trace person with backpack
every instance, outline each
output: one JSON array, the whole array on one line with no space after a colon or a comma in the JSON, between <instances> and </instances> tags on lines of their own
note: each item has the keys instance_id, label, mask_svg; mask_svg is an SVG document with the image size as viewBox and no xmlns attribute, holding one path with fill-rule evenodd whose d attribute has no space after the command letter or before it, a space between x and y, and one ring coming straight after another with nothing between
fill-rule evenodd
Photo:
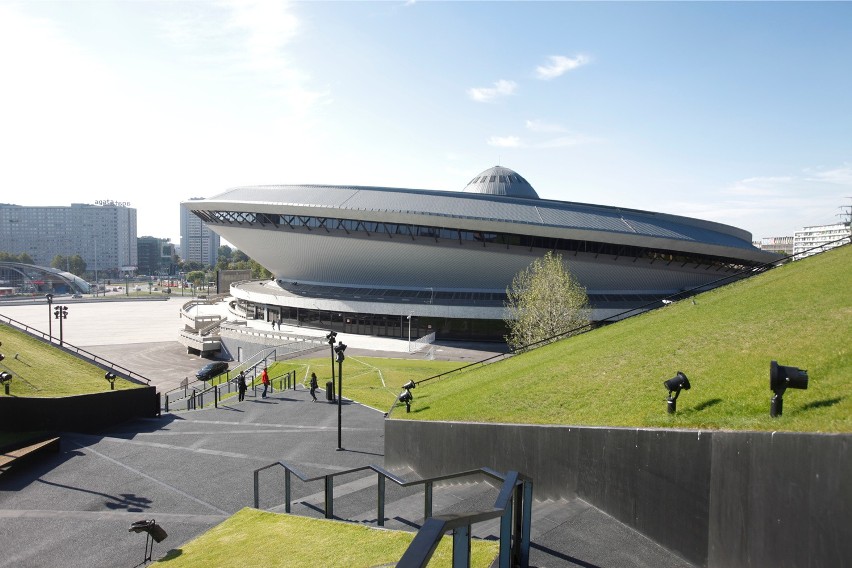
<instances>
[{"instance_id":1,"label":"person with backpack","mask_svg":"<svg viewBox=\"0 0 852 568\"><path fill-rule=\"evenodd\" d=\"M244 373L241 372L238 376L238 401L244 401L245 393L247 389L247 385Z\"/></svg>"}]
</instances>

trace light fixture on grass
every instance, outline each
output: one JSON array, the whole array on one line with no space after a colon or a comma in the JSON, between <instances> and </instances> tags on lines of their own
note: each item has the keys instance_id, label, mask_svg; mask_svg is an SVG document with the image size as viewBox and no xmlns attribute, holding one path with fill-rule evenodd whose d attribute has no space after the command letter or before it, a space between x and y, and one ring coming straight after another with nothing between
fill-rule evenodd
<instances>
[{"instance_id":1,"label":"light fixture on grass","mask_svg":"<svg viewBox=\"0 0 852 568\"><path fill-rule=\"evenodd\" d=\"M114 390L114 384L117 377L114 373L110 372L106 372L104 376L105 379L110 382L111 388L111 390Z\"/></svg>"},{"instance_id":2,"label":"light fixture on grass","mask_svg":"<svg viewBox=\"0 0 852 568\"><path fill-rule=\"evenodd\" d=\"M9 373L4 371L5 372L0 372L0 381L4 386L4 390L6 395L10 395L10 383L13 377L13 375Z\"/></svg>"},{"instance_id":3,"label":"light fixture on grass","mask_svg":"<svg viewBox=\"0 0 852 568\"><path fill-rule=\"evenodd\" d=\"M676 400L682 389L689 390L691 386L688 379L685 374L678 370L676 376L663 382L664 386L668 389L667 406L667 411L670 415L676 412ZM675 396L671 396L673 392Z\"/></svg>"},{"instance_id":4,"label":"light fixture on grass","mask_svg":"<svg viewBox=\"0 0 852 568\"><path fill-rule=\"evenodd\" d=\"M781 416L783 412L783 395L787 388L801 389L804 390L808 388L808 376L807 371L796 367L778 365L777 361L773 360L770 365L770 389L775 393L771 400L770 411L770 417L776 417Z\"/></svg>"},{"instance_id":5,"label":"light fixture on grass","mask_svg":"<svg viewBox=\"0 0 852 568\"><path fill-rule=\"evenodd\" d=\"M161 543L167 536L166 531L152 519L150 520L143 520L132 523L129 528L129 532L134 532L139 533L146 532L145 557L142 564L150 562L152 558L153 546L154 542Z\"/></svg>"},{"instance_id":6,"label":"light fixture on grass","mask_svg":"<svg viewBox=\"0 0 852 568\"><path fill-rule=\"evenodd\" d=\"M410 390L405 390L398 396L398 400L406 405L407 413L410 412L410 405L413 398L412 394L411 394Z\"/></svg>"}]
</instances>

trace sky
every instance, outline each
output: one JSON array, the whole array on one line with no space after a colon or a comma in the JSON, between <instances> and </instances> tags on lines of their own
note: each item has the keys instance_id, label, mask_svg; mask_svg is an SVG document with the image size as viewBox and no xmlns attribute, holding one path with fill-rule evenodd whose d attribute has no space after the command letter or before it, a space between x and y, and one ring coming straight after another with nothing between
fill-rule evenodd
<instances>
[{"instance_id":1,"label":"sky","mask_svg":"<svg viewBox=\"0 0 852 568\"><path fill-rule=\"evenodd\" d=\"M456 190L493 165L507 166L525 177L543 198L665 212L735 225L756 238L790 235L805 226L835 223L852 200L852 3L435 2L27 1L0 1L0 202L28 205L66 205L107 200L127 202L138 211L138 234L179 239L179 203L193 197L211 197L235 186L266 184L337 184Z\"/></svg>"}]
</instances>

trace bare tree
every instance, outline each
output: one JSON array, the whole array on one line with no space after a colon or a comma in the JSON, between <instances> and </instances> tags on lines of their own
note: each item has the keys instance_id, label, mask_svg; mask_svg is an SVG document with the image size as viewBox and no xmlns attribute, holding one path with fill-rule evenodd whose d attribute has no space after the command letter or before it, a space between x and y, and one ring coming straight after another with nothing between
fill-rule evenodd
<instances>
[{"instance_id":1,"label":"bare tree","mask_svg":"<svg viewBox=\"0 0 852 568\"><path fill-rule=\"evenodd\" d=\"M584 331L589 322L590 312L588 297L585 290L570 273L561 255L548 251L545 256L532 262L529 267L516 275L507 291L507 312L505 320L510 332L505 338L509 346L516 351L521 351L548 343L554 340Z\"/></svg>"}]
</instances>

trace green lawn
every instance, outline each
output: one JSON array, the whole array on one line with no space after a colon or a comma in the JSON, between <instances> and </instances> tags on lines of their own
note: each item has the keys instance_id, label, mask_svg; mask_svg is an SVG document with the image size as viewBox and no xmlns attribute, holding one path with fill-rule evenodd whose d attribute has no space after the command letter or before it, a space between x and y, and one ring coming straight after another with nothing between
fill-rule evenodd
<instances>
[{"instance_id":1,"label":"green lawn","mask_svg":"<svg viewBox=\"0 0 852 568\"><path fill-rule=\"evenodd\" d=\"M343 397L385 412L391 407L402 390L402 385L411 380L416 381L461 367L461 363L446 361L398 359L347 356L343 363ZM297 370L297 381L308 387L311 372L316 373L320 388L324 389L327 381L331 379L330 356L322 358L302 359L287 361L283 372L292 368ZM335 362L335 377L339 368Z\"/></svg>"},{"instance_id":2,"label":"green lawn","mask_svg":"<svg viewBox=\"0 0 852 568\"><path fill-rule=\"evenodd\" d=\"M242 568L248 566L308 568L350 568L392 566L399 560L414 537L414 533L371 528L362 525L273 513L245 508L204 534L177 549L171 550L159 563L170 568ZM471 544L471 567L487 568L497 556L498 542L473 540ZM451 566L452 546L451 537L445 537L428 566L438 568Z\"/></svg>"},{"instance_id":3,"label":"green lawn","mask_svg":"<svg viewBox=\"0 0 852 568\"><path fill-rule=\"evenodd\" d=\"M66 353L56 347L32 338L26 334L4 324L0 324L0 351L5 357L0 366L6 367L14 377L10 384L10 395L22 397L56 397L101 392L110 389L110 384L104 377L104 371L100 368ZM115 390L135 388L140 385L119 378L115 382ZM5 390L0 387L0 396L5 396Z\"/></svg>"},{"instance_id":4,"label":"green lawn","mask_svg":"<svg viewBox=\"0 0 852 568\"><path fill-rule=\"evenodd\" d=\"M852 432L852 245L793 263L746 281L739 282L657 310L487 366L419 385L411 414L395 412L394 418L606 426ZM788 390L784 396L784 416L772 420L769 415L769 361L807 369L810 379L809 390ZM688 376L693 388L680 394L677 415L666 414L664 381L680 370Z\"/></svg>"}]
</instances>

